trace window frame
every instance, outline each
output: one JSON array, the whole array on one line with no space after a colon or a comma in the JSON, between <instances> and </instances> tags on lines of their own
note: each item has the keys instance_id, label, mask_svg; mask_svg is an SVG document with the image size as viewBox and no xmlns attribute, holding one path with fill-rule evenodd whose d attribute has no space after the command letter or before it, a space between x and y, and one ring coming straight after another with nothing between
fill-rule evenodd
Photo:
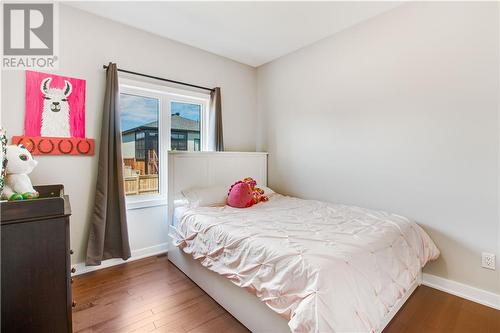
<instances>
[{"instance_id":1,"label":"window frame","mask_svg":"<svg viewBox=\"0 0 500 333\"><path fill-rule=\"evenodd\" d=\"M158 193L152 194L143 194L130 196L126 196L126 202L127 210L167 205L168 152L171 146L170 138L171 124L171 103L176 102L200 105L200 151L206 151L208 147L208 114L210 94L175 88L127 78L119 77L119 93L131 94L136 96L153 98L158 99L159 103L158 118L158 139L159 161L159 186Z\"/></svg>"}]
</instances>

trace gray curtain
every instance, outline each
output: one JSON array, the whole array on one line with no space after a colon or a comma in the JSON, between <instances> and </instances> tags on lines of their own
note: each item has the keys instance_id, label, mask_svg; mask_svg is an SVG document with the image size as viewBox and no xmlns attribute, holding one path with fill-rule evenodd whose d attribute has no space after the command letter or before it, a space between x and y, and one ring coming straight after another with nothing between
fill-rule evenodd
<instances>
[{"instance_id":1,"label":"gray curtain","mask_svg":"<svg viewBox=\"0 0 500 333\"><path fill-rule=\"evenodd\" d=\"M109 63L106 74L106 88L104 100L97 179L94 209L92 214L87 249L86 265L100 265L102 260L113 258L121 258L125 260L131 257L128 235L123 177L123 169L121 145L121 136L119 106L119 88L117 68L116 64Z\"/></svg>"},{"instance_id":2,"label":"gray curtain","mask_svg":"<svg viewBox=\"0 0 500 333\"><path fill-rule=\"evenodd\" d=\"M223 134L222 118L221 101L221 91L219 87L218 87L211 91L209 123L210 123L209 143L209 149L213 151L224 151Z\"/></svg>"}]
</instances>

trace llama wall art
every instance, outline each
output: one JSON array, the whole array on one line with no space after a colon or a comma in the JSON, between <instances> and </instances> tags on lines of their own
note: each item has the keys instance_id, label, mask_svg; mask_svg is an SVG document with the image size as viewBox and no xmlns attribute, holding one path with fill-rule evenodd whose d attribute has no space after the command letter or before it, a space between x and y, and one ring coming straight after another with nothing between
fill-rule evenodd
<instances>
[{"instance_id":1,"label":"llama wall art","mask_svg":"<svg viewBox=\"0 0 500 333\"><path fill-rule=\"evenodd\" d=\"M64 88L53 88L49 86L53 78L48 77L43 79L40 88L44 97L41 124L41 136L48 137L70 137L70 104L69 106L68 98L72 90L72 86L70 82L64 79Z\"/></svg>"},{"instance_id":2,"label":"llama wall art","mask_svg":"<svg viewBox=\"0 0 500 333\"><path fill-rule=\"evenodd\" d=\"M42 154L59 155L63 154L78 155L93 155L94 140L85 138L85 80L69 77L33 71L26 71L25 130L24 135L13 137L13 143L17 144L22 143L33 154L38 155Z\"/></svg>"}]
</instances>

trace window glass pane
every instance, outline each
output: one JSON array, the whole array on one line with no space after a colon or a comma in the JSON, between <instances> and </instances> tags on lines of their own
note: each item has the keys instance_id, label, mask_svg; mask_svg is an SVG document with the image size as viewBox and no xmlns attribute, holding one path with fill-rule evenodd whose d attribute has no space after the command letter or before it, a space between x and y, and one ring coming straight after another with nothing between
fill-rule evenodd
<instances>
[{"instance_id":1,"label":"window glass pane","mask_svg":"<svg viewBox=\"0 0 500 333\"><path fill-rule=\"evenodd\" d=\"M122 135L122 151L124 167L124 172L125 192L127 196L159 193L159 169L158 128L159 110L160 106L159 99L136 95L120 93L120 115Z\"/></svg>"},{"instance_id":2,"label":"window glass pane","mask_svg":"<svg viewBox=\"0 0 500 333\"><path fill-rule=\"evenodd\" d=\"M200 127L201 113L201 106L202 105L182 102L171 102L171 150L196 151L200 151L200 133L201 125Z\"/></svg>"}]
</instances>

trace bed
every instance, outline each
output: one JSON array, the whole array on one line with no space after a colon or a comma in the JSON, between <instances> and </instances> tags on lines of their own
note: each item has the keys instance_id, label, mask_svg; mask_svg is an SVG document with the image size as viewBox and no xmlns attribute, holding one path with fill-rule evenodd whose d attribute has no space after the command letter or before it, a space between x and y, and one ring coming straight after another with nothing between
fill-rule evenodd
<instances>
[{"instance_id":1,"label":"bed","mask_svg":"<svg viewBox=\"0 0 500 333\"><path fill-rule=\"evenodd\" d=\"M430 260L437 258L439 252L429 236L415 223L402 216L363 208L288 197L275 193L270 194L270 200L245 209L226 207L190 207L181 200L180 192L190 187L223 184L251 175L263 186L267 183L267 155L263 153L171 153L169 157L169 207L171 244L168 255L171 261L250 330L257 332L381 332L421 281L421 268ZM187 172L195 172L195 179L187 177Z\"/></svg>"}]
</instances>

